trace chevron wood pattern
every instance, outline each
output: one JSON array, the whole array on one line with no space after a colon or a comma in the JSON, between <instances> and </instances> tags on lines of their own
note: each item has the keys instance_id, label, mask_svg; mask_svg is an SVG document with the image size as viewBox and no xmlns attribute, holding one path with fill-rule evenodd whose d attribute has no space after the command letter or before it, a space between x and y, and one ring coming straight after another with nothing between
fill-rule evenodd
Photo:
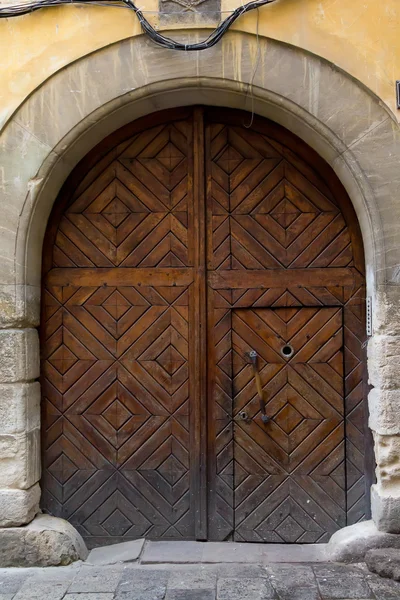
<instances>
[{"instance_id":1,"label":"chevron wood pattern","mask_svg":"<svg viewBox=\"0 0 400 600\"><path fill-rule=\"evenodd\" d=\"M342 525L358 522L366 516L364 451L365 441L364 277L361 238L349 201L319 160L293 136L276 125L256 118L251 129L242 126L247 117L239 112L190 108L152 115L125 128L101 144L74 172L61 194L50 221L44 254L44 284L41 310L44 470L42 508L73 523L91 546L140 537L288 542L321 542ZM256 348L271 423L262 424L251 368L245 355ZM285 359L280 351L284 342L293 345L294 355Z\"/></svg>"},{"instance_id":2,"label":"chevron wood pattern","mask_svg":"<svg viewBox=\"0 0 400 600\"><path fill-rule=\"evenodd\" d=\"M335 193L313 168L313 161L300 157L299 148L290 143L289 137L272 124L260 123L250 131L242 127L243 118L213 112L207 130L207 161L209 239L207 260L209 271L208 282L213 291L209 298L209 352L211 401L210 407L211 439L216 457L209 476L212 492L209 503L211 536L217 539L282 542L325 541L337 527L358 522L366 515L364 450L365 444L364 293L363 266L359 250L360 239L354 231L354 221L344 218L341 193ZM246 424L238 419L235 402L239 398L235 373L235 328L240 312L251 314L266 308L289 308L303 316L319 309L323 315L336 306L342 316L342 370L335 373L336 394L341 398L341 422L327 419L332 429L321 434L319 451L325 460L312 476L313 470L299 477L290 468L290 457L305 448L324 429L307 430L290 407L282 407L283 414L293 419L294 429L308 431L306 441L298 440L300 450L291 447L291 436L275 420L265 428L257 418ZM272 382L289 381L288 368L281 369L274 353L265 369ZM266 325L259 319L253 318L241 347L256 341ZM316 368L308 365L304 372L303 401L311 402L307 378ZM321 364L322 372L314 377L331 377L332 365ZM254 406L258 406L254 386L249 380L247 390L252 389ZM336 469L334 483L328 479L329 465ZM308 336L312 321L305 317L304 328ZM303 455L304 465L313 460L311 447L308 459ZM318 505L326 500L327 515ZM281 343L276 331L272 330L276 343ZM297 371L289 369L291 377L300 375ZM300 395L294 403L299 414L297 403L301 404ZM242 370L250 376L248 366Z\"/></svg>"},{"instance_id":3,"label":"chevron wood pattern","mask_svg":"<svg viewBox=\"0 0 400 600\"><path fill-rule=\"evenodd\" d=\"M341 308L291 308L234 310L232 317L232 361L234 440L233 456L235 531L235 539L274 542L317 542L323 540L346 523L343 373L343 321ZM257 351L259 358L258 365L267 400L265 409L272 420L267 426L262 423L251 366L245 358L252 349ZM293 356L287 359L280 351L288 343L293 349ZM244 410L247 416L246 421L241 416Z\"/></svg>"},{"instance_id":4,"label":"chevron wood pattern","mask_svg":"<svg viewBox=\"0 0 400 600\"><path fill-rule=\"evenodd\" d=\"M340 210L332 196L322 183L308 176L307 169L271 140L241 127L216 124L210 130L210 202L212 213L213 241L209 264L212 269L271 269L316 267L342 267L352 265L352 253L349 232Z\"/></svg>"},{"instance_id":5,"label":"chevron wood pattern","mask_svg":"<svg viewBox=\"0 0 400 600\"><path fill-rule=\"evenodd\" d=\"M180 267L189 265L188 248L188 205L187 201L188 187L188 139L189 129L187 123L177 123L156 127L134 138L131 144L114 160L80 193L76 193L60 221L54 247L54 266L65 267Z\"/></svg>"},{"instance_id":6,"label":"chevron wood pattern","mask_svg":"<svg viewBox=\"0 0 400 600\"><path fill-rule=\"evenodd\" d=\"M76 526L91 546L126 539L141 537L193 538L194 534L194 513L191 482L192 450L189 418L191 401L189 351L191 276L187 276L191 250L188 234L191 205L188 210L191 123L177 121L159 125L137 134L120 144L89 171L70 196L57 225L53 239L51 268L47 274L43 305L43 336L44 470L44 507L52 513L68 519Z\"/></svg>"},{"instance_id":7,"label":"chevron wood pattern","mask_svg":"<svg viewBox=\"0 0 400 600\"><path fill-rule=\"evenodd\" d=\"M192 535L189 490L190 445L189 434L188 314L188 290L184 287L68 287L48 288L44 304L47 317L45 328L47 339L43 368L44 382L43 394L46 414L45 483L48 505L54 513L70 519L84 534L99 537L115 536L186 537Z\"/></svg>"}]
</instances>

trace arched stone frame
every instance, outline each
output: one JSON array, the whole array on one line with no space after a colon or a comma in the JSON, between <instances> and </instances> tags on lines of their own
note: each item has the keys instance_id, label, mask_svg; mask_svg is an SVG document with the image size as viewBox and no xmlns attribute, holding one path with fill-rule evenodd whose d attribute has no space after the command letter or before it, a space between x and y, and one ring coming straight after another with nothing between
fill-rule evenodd
<instances>
[{"instance_id":1,"label":"arched stone frame","mask_svg":"<svg viewBox=\"0 0 400 600\"><path fill-rule=\"evenodd\" d=\"M380 530L400 532L400 424L397 407L400 385L396 356L400 347L400 286L400 246L397 233L400 214L400 202L396 202L399 185L400 132L397 123L375 97L347 75L319 58L284 44L265 39L259 39L261 60L256 72L257 41L253 35L231 32L212 50L199 53L175 53L157 48L142 36L120 42L81 59L51 77L19 109L3 130L0 140L0 190L3 221L0 231L1 278L0 297L0 440L0 525L5 526L19 525L30 521L38 510L40 467L39 434L40 389L37 383L39 350L36 328L39 320L41 261L42 243L48 217L61 185L80 159L105 136L134 119L162 108L194 104L206 104L247 109L280 123L304 140L331 165L348 192L357 213L363 237L367 269L367 294L372 298L374 334L369 343L368 368L373 389L370 395L370 425L374 433L378 483L373 488L372 516Z\"/></svg>"}]
</instances>

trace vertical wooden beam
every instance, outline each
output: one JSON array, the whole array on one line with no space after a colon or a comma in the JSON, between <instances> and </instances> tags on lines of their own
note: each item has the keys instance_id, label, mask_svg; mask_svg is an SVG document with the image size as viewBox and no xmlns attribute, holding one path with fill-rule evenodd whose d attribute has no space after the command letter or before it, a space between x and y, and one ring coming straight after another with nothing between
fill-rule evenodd
<instances>
[{"instance_id":1,"label":"vertical wooden beam","mask_svg":"<svg viewBox=\"0 0 400 600\"><path fill-rule=\"evenodd\" d=\"M194 401L191 421L193 440L195 447L195 464L191 470L193 481L195 516L195 535L197 540L207 540L207 342L206 338L207 324L206 289L205 250L205 206L204 183L204 134L203 111L202 107L195 107L193 113L193 228L193 243L194 253L193 257L194 277L192 300L192 322L195 329L191 338L194 373Z\"/></svg>"}]
</instances>

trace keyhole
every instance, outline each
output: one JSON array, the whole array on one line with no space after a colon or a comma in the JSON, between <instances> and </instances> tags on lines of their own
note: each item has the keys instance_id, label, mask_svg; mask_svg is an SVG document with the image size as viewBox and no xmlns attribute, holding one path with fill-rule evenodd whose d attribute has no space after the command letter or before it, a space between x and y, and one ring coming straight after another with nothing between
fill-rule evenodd
<instances>
[{"instance_id":1,"label":"keyhole","mask_svg":"<svg viewBox=\"0 0 400 600\"><path fill-rule=\"evenodd\" d=\"M289 345L287 344L283 346L281 350L281 354L285 357L288 358L292 356L294 352L294 349Z\"/></svg>"},{"instance_id":2,"label":"keyhole","mask_svg":"<svg viewBox=\"0 0 400 600\"><path fill-rule=\"evenodd\" d=\"M241 420L247 421L248 417L246 412L245 411L241 411L240 413L239 411L239 416Z\"/></svg>"}]
</instances>

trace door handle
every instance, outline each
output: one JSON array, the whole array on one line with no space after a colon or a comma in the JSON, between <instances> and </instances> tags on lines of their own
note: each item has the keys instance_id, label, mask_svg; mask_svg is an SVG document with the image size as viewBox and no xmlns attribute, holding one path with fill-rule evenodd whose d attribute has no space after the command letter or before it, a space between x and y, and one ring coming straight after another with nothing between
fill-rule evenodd
<instances>
[{"instance_id":1,"label":"door handle","mask_svg":"<svg viewBox=\"0 0 400 600\"><path fill-rule=\"evenodd\" d=\"M265 408L264 394L261 381L260 375L258 369L257 361L258 355L256 351L253 350L249 352L249 357L252 364L253 374L255 379L256 387L259 399L259 404L261 415L262 422L265 424L269 422L271 418L267 416Z\"/></svg>"}]
</instances>

